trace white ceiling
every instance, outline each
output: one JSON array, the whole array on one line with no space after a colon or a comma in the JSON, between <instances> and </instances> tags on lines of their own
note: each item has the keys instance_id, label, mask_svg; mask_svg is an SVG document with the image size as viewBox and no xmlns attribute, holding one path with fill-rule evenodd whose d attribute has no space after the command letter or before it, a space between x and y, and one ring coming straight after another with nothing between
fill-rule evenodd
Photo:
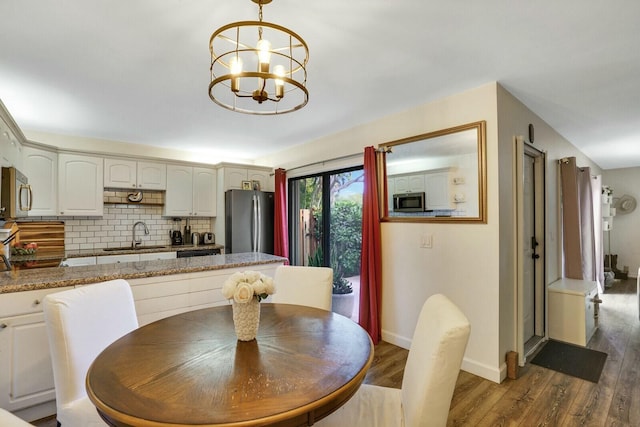
<instances>
[{"instance_id":1,"label":"white ceiling","mask_svg":"<svg viewBox=\"0 0 640 427\"><path fill-rule=\"evenodd\" d=\"M311 48L308 69L309 104L303 110L280 116L252 116L226 111L208 99L210 57L208 43L211 32L228 22L257 19L257 6L249 0L1 0L0 5L0 97L22 129L194 150L224 160L252 159L496 80L603 168L640 166L640 3L636 0L543 0L537 1L491 0L477 1L395 0L275 0L264 8L264 20L284 25L301 35Z\"/></svg>"}]
</instances>

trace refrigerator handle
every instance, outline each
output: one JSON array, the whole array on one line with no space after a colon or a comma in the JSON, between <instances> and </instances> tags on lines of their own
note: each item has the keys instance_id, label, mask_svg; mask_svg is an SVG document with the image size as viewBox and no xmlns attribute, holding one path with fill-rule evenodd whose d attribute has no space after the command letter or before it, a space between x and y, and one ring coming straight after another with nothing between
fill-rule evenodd
<instances>
[{"instance_id":1,"label":"refrigerator handle","mask_svg":"<svg viewBox=\"0 0 640 427\"><path fill-rule=\"evenodd\" d=\"M251 242L251 250L252 252L256 252L256 248L257 224L257 203L255 195L252 195L252 214L251 219L252 217Z\"/></svg>"},{"instance_id":2,"label":"refrigerator handle","mask_svg":"<svg viewBox=\"0 0 640 427\"><path fill-rule=\"evenodd\" d=\"M257 229L256 248L256 252L262 252L262 215L261 202L261 198L256 195L257 207Z\"/></svg>"}]
</instances>

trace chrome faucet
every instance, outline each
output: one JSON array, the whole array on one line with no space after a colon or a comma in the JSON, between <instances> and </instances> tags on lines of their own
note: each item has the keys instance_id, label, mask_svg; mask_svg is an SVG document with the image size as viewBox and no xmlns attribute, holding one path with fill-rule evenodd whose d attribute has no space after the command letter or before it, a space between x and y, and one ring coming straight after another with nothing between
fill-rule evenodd
<instances>
[{"instance_id":1,"label":"chrome faucet","mask_svg":"<svg viewBox=\"0 0 640 427\"><path fill-rule=\"evenodd\" d=\"M142 243L142 239L136 239L136 227L140 224L144 226L144 231L145 235L149 235L149 230L146 224L142 221L139 221L134 223L132 230L132 248L134 248Z\"/></svg>"}]
</instances>

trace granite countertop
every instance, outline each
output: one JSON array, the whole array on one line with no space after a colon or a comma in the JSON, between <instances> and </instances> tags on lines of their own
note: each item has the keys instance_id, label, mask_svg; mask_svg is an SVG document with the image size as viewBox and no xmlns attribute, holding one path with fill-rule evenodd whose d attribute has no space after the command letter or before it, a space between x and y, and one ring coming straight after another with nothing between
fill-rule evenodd
<instances>
[{"instance_id":1,"label":"granite countertop","mask_svg":"<svg viewBox=\"0 0 640 427\"><path fill-rule=\"evenodd\" d=\"M186 245L179 245L153 246L145 247L144 245L140 246L135 249L129 248L124 248L117 250L92 249L78 250L73 250L65 251L65 257L70 258L96 256L103 256L141 253L174 252L188 250L224 249L224 245L216 244L206 244L194 245L188 244Z\"/></svg>"},{"instance_id":2,"label":"granite countertop","mask_svg":"<svg viewBox=\"0 0 640 427\"><path fill-rule=\"evenodd\" d=\"M285 262L287 258L261 253L239 253L233 254L191 257L152 261L144 261L73 267L55 267L21 270L0 273L0 294L33 290L79 285L117 279L130 279L177 274L230 268L249 267L253 265Z\"/></svg>"}]
</instances>

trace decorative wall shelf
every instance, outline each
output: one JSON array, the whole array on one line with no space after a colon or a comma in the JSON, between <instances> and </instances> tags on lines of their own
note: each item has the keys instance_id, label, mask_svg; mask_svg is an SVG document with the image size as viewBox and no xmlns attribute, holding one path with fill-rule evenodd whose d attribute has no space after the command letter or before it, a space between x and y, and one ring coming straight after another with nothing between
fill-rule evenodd
<instances>
[{"instance_id":1,"label":"decorative wall shelf","mask_svg":"<svg viewBox=\"0 0 640 427\"><path fill-rule=\"evenodd\" d=\"M153 191L149 190L143 191L140 190L134 191L119 189L115 189L105 188L103 198L103 202L106 204L119 204L134 205L157 206L164 206L165 202L165 191ZM142 197L140 201L132 201L130 196L139 194L137 193L142 193Z\"/></svg>"}]
</instances>

